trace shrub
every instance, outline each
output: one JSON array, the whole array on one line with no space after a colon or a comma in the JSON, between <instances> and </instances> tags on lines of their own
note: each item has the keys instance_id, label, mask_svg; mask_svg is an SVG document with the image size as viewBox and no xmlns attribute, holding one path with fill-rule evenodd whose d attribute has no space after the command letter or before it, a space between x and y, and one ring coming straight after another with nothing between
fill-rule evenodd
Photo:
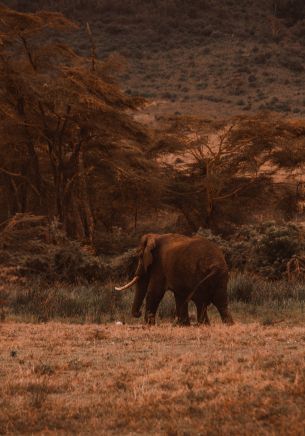
<instances>
[{"instance_id":1,"label":"shrub","mask_svg":"<svg viewBox=\"0 0 305 436\"><path fill-rule=\"evenodd\" d=\"M49 222L46 217L27 214L17 214L10 219L4 228L0 233L0 260L2 264L2 270L5 268L10 268L11 276L16 276L29 278L34 277L48 282L65 281L69 283L87 283L95 281L103 282L110 277L111 268L101 258L97 257L92 249L78 242L68 239L61 227L60 223L56 220Z\"/></svg>"},{"instance_id":2,"label":"shrub","mask_svg":"<svg viewBox=\"0 0 305 436\"><path fill-rule=\"evenodd\" d=\"M274 0L274 10L277 17L286 19L288 21L293 23L304 18L305 16L305 8L304 1L302 0Z\"/></svg>"},{"instance_id":3,"label":"shrub","mask_svg":"<svg viewBox=\"0 0 305 436\"><path fill-rule=\"evenodd\" d=\"M68 241L65 246L56 247L52 246L46 247L45 252L38 255L34 255L26 253L22 253L18 261L18 275L29 278L39 278L49 283L59 281L73 284L90 283L97 281L104 282L110 277L111 271L110 266L92 253L85 251L87 250L78 243L73 241Z\"/></svg>"},{"instance_id":4,"label":"shrub","mask_svg":"<svg viewBox=\"0 0 305 436\"><path fill-rule=\"evenodd\" d=\"M259 224L239 226L226 240L214 234L209 230L205 230L201 229L198 233L213 241L222 248L230 268L234 270L253 272L272 279L278 279L282 278L286 270L288 260L294 255L300 255L304 251L305 247L301 231L298 226L292 223L288 223L278 224L274 222L268 222Z\"/></svg>"},{"instance_id":5,"label":"shrub","mask_svg":"<svg viewBox=\"0 0 305 436\"><path fill-rule=\"evenodd\" d=\"M52 261L52 265L54 273L63 280L73 284L79 280L84 280L88 282L99 281L104 281L108 276L108 272L106 266L101 261L101 260L89 253L80 250L79 244L71 242L70 246L59 249L55 251Z\"/></svg>"}]
</instances>

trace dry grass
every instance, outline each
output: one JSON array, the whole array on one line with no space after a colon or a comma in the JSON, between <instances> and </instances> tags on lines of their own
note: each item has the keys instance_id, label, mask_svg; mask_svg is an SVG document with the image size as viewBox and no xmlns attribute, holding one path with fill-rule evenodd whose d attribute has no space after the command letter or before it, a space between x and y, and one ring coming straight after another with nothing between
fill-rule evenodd
<instances>
[{"instance_id":1,"label":"dry grass","mask_svg":"<svg viewBox=\"0 0 305 436\"><path fill-rule=\"evenodd\" d=\"M87 434L163 434L171 435L213 434L274 434L297 435L304 434L305 422L305 324L264 326L257 323L237 324L230 328L217 323L210 327L175 328L167 324L149 328L141 325L75 325L50 322L42 325L14 323L1 324L0 369L1 384L0 433Z\"/></svg>"}]
</instances>

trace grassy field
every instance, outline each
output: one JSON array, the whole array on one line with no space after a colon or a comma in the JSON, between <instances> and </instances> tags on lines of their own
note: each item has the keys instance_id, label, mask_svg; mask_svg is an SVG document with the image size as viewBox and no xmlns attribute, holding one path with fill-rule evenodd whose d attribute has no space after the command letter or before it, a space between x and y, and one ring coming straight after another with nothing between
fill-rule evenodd
<instances>
[{"instance_id":1,"label":"grassy field","mask_svg":"<svg viewBox=\"0 0 305 436\"><path fill-rule=\"evenodd\" d=\"M212 327L200 327L178 328L166 323L150 328L140 324L126 325L69 324L54 322L43 324L26 324L9 321L0 325L0 403L0 434L38 434L154 434L177 435L208 434L213 435L273 434L304 435L305 421L305 325L304 319L287 321L269 326L258 322L243 323L238 321L233 327L222 326L215 318Z\"/></svg>"}]
</instances>

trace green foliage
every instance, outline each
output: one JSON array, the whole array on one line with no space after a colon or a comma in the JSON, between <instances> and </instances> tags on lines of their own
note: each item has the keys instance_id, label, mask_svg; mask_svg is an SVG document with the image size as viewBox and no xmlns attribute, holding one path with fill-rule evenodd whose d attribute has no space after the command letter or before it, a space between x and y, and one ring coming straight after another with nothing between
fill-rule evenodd
<instances>
[{"instance_id":1,"label":"green foliage","mask_svg":"<svg viewBox=\"0 0 305 436\"><path fill-rule=\"evenodd\" d=\"M274 222L267 222L265 223L239 226L228 239L224 239L219 236L214 235L211 231L201 229L199 233L209 239L214 240L216 244L220 246L224 252L230 268L234 270L243 271L251 271L266 277L274 279L278 279L283 278L286 270L287 263L293 255L298 255L303 253L305 249L304 237L298 226L292 223L288 223L278 224Z\"/></svg>"},{"instance_id":2,"label":"green foliage","mask_svg":"<svg viewBox=\"0 0 305 436\"><path fill-rule=\"evenodd\" d=\"M41 254L37 256L33 255L24 255L20 258L18 270L20 275L28 278L35 277L47 282L51 282L62 281L73 284L82 283L89 283L97 281L103 282L109 278L110 274L110 268L98 257L84 251L80 244L71 241L64 247L50 247L45 254Z\"/></svg>"},{"instance_id":3,"label":"green foliage","mask_svg":"<svg viewBox=\"0 0 305 436\"><path fill-rule=\"evenodd\" d=\"M107 270L105 265L96 257L89 253L81 251L79 245L75 243L71 243L69 247L56 250L54 254L53 261L55 275L59 275L62 280L72 283L76 281L80 277L88 282L97 281L104 281L107 277Z\"/></svg>"},{"instance_id":4,"label":"green foliage","mask_svg":"<svg viewBox=\"0 0 305 436\"><path fill-rule=\"evenodd\" d=\"M9 267L16 276L30 278L36 277L46 282L64 281L68 283L87 283L96 281L103 282L110 277L111 269L100 257L96 256L92 248L84 245L77 241L73 241L66 237L59 222L56 219L50 222L44 217L27 214L18 214L8 221L0 234L0 258L2 265L2 270Z\"/></svg>"}]
</instances>

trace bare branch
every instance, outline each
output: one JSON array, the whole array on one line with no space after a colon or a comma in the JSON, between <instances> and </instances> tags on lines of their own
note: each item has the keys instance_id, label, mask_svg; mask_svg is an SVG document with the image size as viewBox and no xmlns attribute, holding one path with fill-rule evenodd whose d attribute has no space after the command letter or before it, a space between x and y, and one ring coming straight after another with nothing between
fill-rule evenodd
<instances>
[{"instance_id":1,"label":"bare branch","mask_svg":"<svg viewBox=\"0 0 305 436\"><path fill-rule=\"evenodd\" d=\"M95 65L97 56L96 53L96 47L91 29L91 28L88 22L86 23L86 27L90 42L91 46L91 71L93 72L96 70Z\"/></svg>"},{"instance_id":2,"label":"bare branch","mask_svg":"<svg viewBox=\"0 0 305 436\"><path fill-rule=\"evenodd\" d=\"M11 176L9 177L19 178L23 179L36 194L39 198L40 197L40 193L39 192L35 187L29 180L28 178L21 174L12 172L4 168L0 168L0 172L4 173L5 174Z\"/></svg>"}]
</instances>

